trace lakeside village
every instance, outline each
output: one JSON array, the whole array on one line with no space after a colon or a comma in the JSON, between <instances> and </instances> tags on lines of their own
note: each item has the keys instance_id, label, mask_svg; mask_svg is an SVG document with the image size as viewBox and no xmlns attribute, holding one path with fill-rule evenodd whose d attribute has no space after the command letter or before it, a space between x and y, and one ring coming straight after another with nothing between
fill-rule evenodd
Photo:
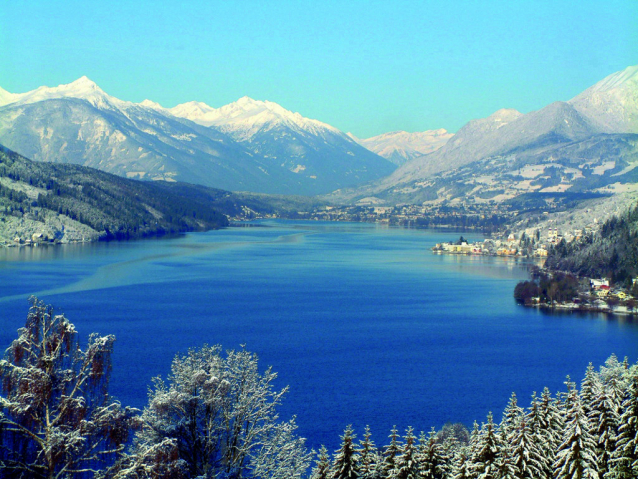
<instances>
[{"instance_id":1,"label":"lakeside village","mask_svg":"<svg viewBox=\"0 0 638 479\"><path fill-rule=\"evenodd\" d=\"M494 203L447 205L434 204L428 205L405 204L396 206L382 206L366 204L360 201L358 205L352 206L323 206L310 211L298 211L294 214L285 216L291 219L301 219L319 221L335 221L376 223L391 226L426 228L430 227L478 230L487 233L498 231L502 226L519 214L518 210Z\"/></svg>"},{"instance_id":2,"label":"lakeside village","mask_svg":"<svg viewBox=\"0 0 638 479\"><path fill-rule=\"evenodd\" d=\"M624 315L638 315L638 278L633 278L630 285L612 285L610 278L580 278L568 273L551 271L534 266L532 270L533 281L523 281L518 284L514 292L515 299L525 306L556 310L600 312ZM457 242L437 243L431 250L436 254L477 255L499 256L518 258L535 258L542 261L547 257L550 248L564 241L568 243L579 240L586 234L593 234L597 228L589 227L583 230L579 229L561 234L557 228L550 228L545 236L541 236L541 231L537 230L530 236L523 232L519 235L511 234L505 239L488 239L478 242L470 242L461 237Z\"/></svg>"}]
</instances>

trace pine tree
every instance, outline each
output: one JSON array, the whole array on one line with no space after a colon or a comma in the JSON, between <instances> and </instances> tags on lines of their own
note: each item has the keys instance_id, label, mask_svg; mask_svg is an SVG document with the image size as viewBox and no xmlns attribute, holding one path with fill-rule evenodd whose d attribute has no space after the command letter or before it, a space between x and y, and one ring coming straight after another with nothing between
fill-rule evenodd
<instances>
[{"instance_id":1,"label":"pine tree","mask_svg":"<svg viewBox=\"0 0 638 479\"><path fill-rule=\"evenodd\" d=\"M626 479L638 477L638 370L635 366L629 370L629 391L627 397L623 403L622 410L622 414L619 421L618 434L616 440L616 447L612 454L610 462L608 477L615 479Z\"/></svg>"},{"instance_id":2,"label":"pine tree","mask_svg":"<svg viewBox=\"0 0 638 479\"><path fill-rule=\"evenodd\" d=\"M609 470L612 454L616 449L616 438L618 431L619 415L610 390L603 386L595 397L592 404L592 408L589 414L590 422L592 426L592 432L597 443L598 471L602 478Z\"/></svg>"},{"instance_id":3,"label":"pine tree","mask_svg":"<svg viewBox=\"0 0 638 479\"><path fill-rule=\"evenodd\" d=\"M594 401L602 388L602 384L594 369L594 365L590 362L587 368L585 376L581 384L580 398L583 408L588 416L592 410Z\"/></svg>"},{"instance_id":4,"label":"pine tree","mask_svg":"<svg viewBox=\"0 0 638 479\"><path fill-rule=\"evenodd\" d=\"M472 465L470 455L470 450L469 446L459 448L453 459L452 464L453 464L450 476L453 479L472 479L475 477L472 473Z\"/></svg>"},{"instance_id":5,"label":"pine tree","mask_svg":"<svg viewBox=\"0 0 638 479\"><path fill-rule=\"evenodd\" d=\"M552 470L546 471L548 477L553 477L553 464L555 460L555 455L562 442L562 437L565 425L565 421L561 411L561 405L559 397L552 399L551 394L548 388L544 388L541 398L540 409L541 410L542 426L539 432L541 448Z\"/></svg>"},{"instance_id":6,"label":"pine tree","mask_svg":"<svg viewBox=\"0 0 638 479\"><path fill-rule=\"evenodd\" d=\"M384 476L388 478L395 477L395 475L397 456L399 455L398 432L396 426L393 426L390 436L390 444L384 448L384 461L383 466Z\"/></svg>"},{"instance_id":7,"label":"pine tree","mask_svg":"<svg viewBox=\"0 0 638 479\"><path fill-rule=\"evenodd\" d=\"M513 432L512 436L512 442L510 447L512 460L516 473L517 479L537 479L543 477L548 467L547 461L543 455L538 443L538 436L536 436L528 425L525 418L521 418L517 427Z\"/></svg>"},{"instance_id":8,"label":"pine tree","mask_svg":"<svg viewBox=\"0 0 638 479\"><path fill-rule=\"evenodd\" d=\"M497 479L497 462L500 452L500 444L498 432L493 421L492 413L488 413L488 421L482 427L474 448L472 460L472 474L483 479Z\"/></svg>"},{"instance_id":9,"label":"pine tree","mask_svg":"<svg viewBox=\"0 0 638 479\"><path fill-rule=\"evenodd\" d=\"M359 457L359 466L362 479L366 479L372 476L373 471L375 470L376 448L374 443L371 439L371 434L369 426L365 426L364 439L360 443L358 451Z\"/></svg>"},{"instance_id":10,"label":"pine tree","mask_svg":"<svg viewBox=\"0 0 638 479\"><path fill-rule=\"evenodd\" d=\"M608 392L609 397L614 405L618 415L620 415L623 402L625 398L628 389L627 376L627 370L624 364L619 363L615 355L612 354L606 361L604 366L600 367L600 376L603 382L603 386Z\"/></svg>"},{"instance_id":11,"label":"pine tree","mask_svg":"<svg viewBox=\"0 0 638 479\"><path fill-rule=\"evenodd\" d=\"M596 450L596 443L590 432L590 428L588 420L576 390L571 388L566 402L569 406L566 417L566 426L563 441L556 455L556 460L554 464L554 474L556 479L598 479Z\"/></svg>"},{"instance_id":12,"label":"pine tree","mask_svg":"<svg viewBox=\"0 0 638 479\"><path fill-rule=\"evenodd\" d=\"M312 472L311 479L330 479L330 471L331 467L330 460L326 447L322 445L319 451L318 456L315 467Z\"/></svg>"},{"instance_id":13,"label":"pine tree","mask_svg":"<svg viewBox=\"0 0 638 479\"><path fill-rule=\"evenodd\" d=\"M419 471L418 472L416 439L413 433L413 428L409 426L404 437L403 446L400 453L396 459L396 479L417 479Z\"/></svg>"},{"instance_id":14,"label":"pine tree","mask_svg":"<svg viewBox=\"0 0 638 479\"><path fill-rule=\"evenodd\" d=\"M357 463L358 459L355 452L354 443L355 436L351 425L346 427L346 428L342 437L341 436L342 443L341 447L335 454L332 471L332 478L337 479L355 479L359 477L359 471Z\"/></svg>"},{"instance_id":15,"label":"pine tree","mask_svg":"<svg viewBox=\"0 0 638 479\"><path fill-rule=\"evenodd\" d=\"M510 435L515 429L524 413L523 409L518 406L517 397L514 391L505 409L499 430L504 441L509 440Z\"/></svg>"},{"instance_id":16,"label":"pine tree","mask_svg":"<svg viewBox=\"0 0 638 479\"><path fill-rule=\"evenodd\" d=\"M442 447L437 443L435 430L432 428L427 439L419 452L420 477L424 479L441 479L446 476L447 466L447 458L444 453ZM422 436L425 440L423 433Z\"/></svg>"}]
</instances>

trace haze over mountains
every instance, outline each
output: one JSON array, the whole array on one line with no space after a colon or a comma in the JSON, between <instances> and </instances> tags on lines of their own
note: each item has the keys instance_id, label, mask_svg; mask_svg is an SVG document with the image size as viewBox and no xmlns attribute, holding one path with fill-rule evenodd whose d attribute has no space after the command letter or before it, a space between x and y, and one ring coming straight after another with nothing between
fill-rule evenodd
<instances>
[{"instance_id":1,"label":"haze over mountains","mask_svg":"<svg viewBox=\"0 0 638 479\"><path fill-rule=\"evenodd\" d=\"M274 193L314 195L380 178L392 172L395 165L362 147L340 131L328 125L288 111L274 103L254 101L246 97L234 103L216 110L202 103L190 102L167 110L149 99L138 104L120 100L107 94L88 78L83 77L71 83L52 88L44 87L22 94L10 93L0 89L0 143L25 156L40 161L82 164L131 178L190 182L233 190Z\"/></svg>"},{"instance_id":2,"label":"haze over mountains","mask_svg":"<svg viewBox=\"0 0 638 479\"><path fill-rule=\"evenodd\" d=\"M366 139L360 139L350 133L348 135L363 146L399 166L414 158L433 152L445 145L454 135L448 132L444 129L437 129L411 133L404 131L396 131L379 135Z\"/></svg>"},{"instance_id":3,"label":"haze over mountains","mask_svg":"<svg viewBox=\"0 0 638 479\"><path fill-rule=\"evenodd\" d=\"M559 169L572 168L559 177L564 192L575 186L579 189L604 187L613 184L634 183L633 174L636 158L635 139L638 132L638 66L633 66L609 76L567 102L557 101L537 111L525 114L509 109L501 109L486 118L470 121L463 127L440 149L408 161L388 177L358 188L336 192L330 197L334 200L347 201L367 200L391 203L401 202L446 201L461 198L472 190L487 198L509 199L517 194L543 190L539 185L529 185L533 181L545 178L544 167L536 170L538 177L526 178L527 183L519 185L519 189L503 193L507 186L493 179L492 174L510 174L514 165L519 169L531 165L560 165ZM485 189L470 184L486 172L487 164L491 165L487 186L500 194L486 194ZM579 179L590 177L587 181Z\"/></svg>"}]
</instances>

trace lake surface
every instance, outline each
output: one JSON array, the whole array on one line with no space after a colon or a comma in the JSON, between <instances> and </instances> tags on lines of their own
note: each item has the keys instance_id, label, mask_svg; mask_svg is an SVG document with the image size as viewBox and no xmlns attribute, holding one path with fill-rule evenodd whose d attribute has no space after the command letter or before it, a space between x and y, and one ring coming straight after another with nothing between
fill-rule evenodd
<instances>
[{"instance_id":1,"label":"lake surface","mask_svg":"<svg viewBox=\"0 0 638 479\"><path fill-rule=\"evenodd\" d=\"M3 351L16 336L16 330L23 325L28 309L27 297L33 293L54 306L74 323L84 341L91 332L117 335L111 391L123 404L143 408L151 377L168 372L174 354L208 343L236 349L242 344L259 355L262 367L270 365L279 373L278 387L291 386L281 410L283 418L296 414L300 432L314 448L323 443L335 450L345 425L353 424L360 438L367 423L377 444L384 444L392 426L428 431L449 421L471 424L474 420L483 421L490 410L498 420L513 390L526 407L533 391L562 389L566 374L580 382L589 361L600 366L612 352L634 362L638 356L638 328L635 322L596 315L549 315L516 305L511 294L516 283L527 276L525 264L506 258L433 255L429 249L437 242L458 239L458 233L386 228L369 224L263 221L256 227L232 228L159 240L0 250L0 347Z\"/></svg>"}]
</instances>

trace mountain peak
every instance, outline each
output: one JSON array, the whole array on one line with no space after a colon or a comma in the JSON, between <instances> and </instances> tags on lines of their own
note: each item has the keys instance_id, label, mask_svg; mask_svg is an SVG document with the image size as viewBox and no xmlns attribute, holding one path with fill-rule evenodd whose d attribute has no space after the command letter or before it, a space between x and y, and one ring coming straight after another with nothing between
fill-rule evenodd
<instances>
[{"instance_id":1,"label":"mountain peak","mask_svg":"<svg viewBox=\"0 0 638 479\"><path fill-rule=\"evenodd\" d=\"M248 96L243 96L235 102L236 104L241 105L245 105L262 103L264 102L257 101Z\"/></svg>"},{"instance_id":2,"label":"mountain peak","mask_svg":"<svg viewBox=\"0 0 638 479\"><path fill-rule=\"evenodd\" d=\"M604 92L620 88L627 87L635 89L638 87L638 65L628 67L623 70L613 73L597 83L585 91L590 93L595 92Z\"/></svg>"},{"instance_id":3,"label":"mountain peak","mask_svg":"<svg viewBox=\"0 0 638 479\"><path fill-rule=\"evenodd\" d=\"M294 113L273 102L257 100L244 96L233 102L216 109L203 103L195 102L184 103L168 110L174 115L185 118L205 126L216 126L236 139L242 141L249 139L258 132L269 130L277 126L283 126L299 133L308 132L315 134L319 132L328 130L334 134L338 134L349 141L353 141L335 128L319 121L306 118L298 113Z\"/></svg>"},{"instance_id":4,"label":"mountain peak","mask_svg":"<svg viewBox=\"0 0 638 479\"><path fill-rule=\"evenodd\" d=\"M131 105L131 103L123 101L108 95L94 82L84 75L73 82L66 84L61 84L56 87L52 87L42 86L34 90L25 93L17 94L10 94L9 101L4 101L5 104L9 103L29 104L47 100L73 98L84 100L92 104L94 107L103 109L124 108ZM0 104L4 103L2 96L0 92Z\"/></svg>"},{"instance_id":5,"label":"mountain peak","mask_svg":"<svg viewBox=\"0 0 638 479\"><path fill-rule=\"evenodd\" d=\"M70 86L81 87L86 88L99 89L99 88L96 83L91 80L86 76L83 76L67 85Z\"/></svg>"},{"instance_id":6,"label":"mountain peak","mask_svg":"<svg viewBox=\"0 0 638 479\"><path fill-rule=\"evenodd\" d=\"M148 99L146 99L139 103L140 107L141 106L157 110L164 110L164 108L158 103Z\"/></svg>"},{"instance_id":7,"label":"mountain peak","mask_svg":"<svg viewBox=\"0 0 638 479\"><path fill-rule=\"evenodd\" d=\"M609 133L638 133L638 64L614 73L603 79L573 98L568 102L580 113L603 131Z\"/></svg>"}]
</instances>

